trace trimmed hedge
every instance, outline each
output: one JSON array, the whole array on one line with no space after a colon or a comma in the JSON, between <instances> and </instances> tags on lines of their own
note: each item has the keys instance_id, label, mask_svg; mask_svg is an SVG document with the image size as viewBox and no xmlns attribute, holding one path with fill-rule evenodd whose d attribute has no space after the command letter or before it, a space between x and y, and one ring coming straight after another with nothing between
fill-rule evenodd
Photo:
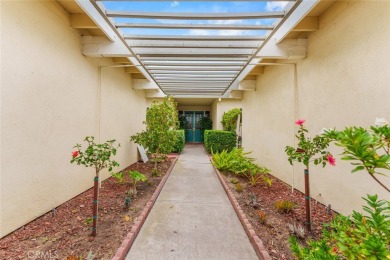
<instances>
[{"instance_id":1,"label":"trimmed hedge","mask_svg":"<svg viewBox=\"0 0 390 260\"><path fill-rule=\"evenodd\" d=\"M177 136L177 140L173 150L172 152L180 153L184 149L185 143L185 130L174 130Z\"/></svg>"},{"instance_id":2,"label":"trimmed hedge","mask_svg":"<svg viewBox=\"0 0 390 260\"><path fill-rule=\"evenodd\" d=\"M235 147L236 147L236 135L234 132L219 130L206 130L204 133L204 145L206 150L207 150L210 154L212 150L215 153L219 153L225 150L229 152Z\"/></svg>"}]
</instances>

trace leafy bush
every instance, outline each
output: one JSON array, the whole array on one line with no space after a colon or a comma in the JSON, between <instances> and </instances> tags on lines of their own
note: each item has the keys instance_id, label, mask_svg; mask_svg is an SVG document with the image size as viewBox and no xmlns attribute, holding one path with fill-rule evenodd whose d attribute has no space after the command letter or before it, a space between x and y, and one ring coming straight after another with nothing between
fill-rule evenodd
<instances>
[{"instance_id":1,"label":"leafy bush","mask_svg":"<svg viewBox=\"0 0 390 260\"><path fill-rule=\"evenodd\" d=\"M235 149L231 152L230 153L225 150L224 150L220 153L214 153L212 154L213 162L212 162L215 167L219 170L223 172L224 171L228 171L232 168L234 163L234 159L236 158Z\"/></svg>"},{"instance_id":2,"label":"leafy bush","mask_svg":"<svg viewBox=\"0 0 390 260\"><path fill-rule=\"evenodd\" d=\"M294 255L299 259L390 259L390 253L389 247L390 243L390 201L378 200L378 195L367 195L367 198L362 198L367 202L368 206L364 206L363 210L369 214L364 215L354 210L351 216L338 215L330 224L328 228L324 228L321 239L309 242L307 247L302 247L294 237L289 238L290 247Z\"/></svg>"},{"instance_id":3,"label":"leafy bush","mask_svg":"<svg viewBox=\"0 0 390 260\"><path fill-rule=\"evenodd\" d=\"M175 134L176 132L177 139L173 149L172 152L175 152L180 153L184 149L185 143L185 130L174 130Z\"/></svg>"},{"instance_id":4,"label":"leafy bush","mask_svg":"<svg viewBox=\"0 0 390 260\"><path fill-rule=\"evenodd\" d=\"M223 113L221 124L222 122L223 128L224 130L229 131L236 132L237 122L238 115L241 115L242 113L241 109L237 108L235 108Z\"/></svg>"},{"instance_id":5,"label":"leafy bush","mask_svg":"<svg viewBox=\"0 0 390 260\"><path fill-rule=\"evenodd\" d=\"M325 130L324 136L336 142L335 144L343 149L342 160L355 161L351 164L355 166L351 173L364 170L379 184L389 192L390 192L390 188L374 176L378 174L383 175L385 170L390 170L390 126L386 125L378 126L372 126L369 130L362 127L348 127L341 131L338 131L334 129Z\"/></svg>"},{"instance_id":6,"label":"leafy bush","mask_svg":"<svg viewBox=\"0 0 390 260\"><path fill-rule=\"evenodd\" d=\"M224 150L231 151L236 145L236 134L232 132L219 130L206 130L204 134L204 144L205 148L208 152L212 152L217 153L221 152Z\"/></svg>"},{"instance_id":7,"label":"leafy bush","mask_svg":"<svg viewBox=\"0 0 390 260\"><path fill-rule=\"evenodd\" d=\"M202 117L200 121L199 122L201 131L202 130L211 130L212 128L212 121L210 117Z\"/></svg>"},{"instance_id":8,"label":"leafy bush","mask_svg":"<svg viewBox=\"0 0 390 260\"><path fill-rule=\"evenodd\" d=\"M279 212L287 214L291 212L296 205L294 202L287 200L281 200L276 202L275 203L275 209Z\"/></svg>"},{"instance_id":9,"label":"leafy bush","mask_svg":"<svg viewBox=\"0 0 390 260\"><path fill-rule=\"evenodd\" d=\"M187 120L185 116L183 114L181 117L180 115L178 119L179 121L179 129L181 129L185 130L187 126Z\"/></svg>"},{"instance_id":10,"label":"leafy bush","mask_svg":"<svg viewBox=\"0 0 390 260\"><path fill-rule=\"evenodd\" d=\"M147 148L149 154L153 154L153 160L155 163L155 171L157 171L157 165L158 159L161 155L166 155L172 151L176 143L177 134L170 130L177 129L179 124L177 106L172 97L167 97L162 102L154 101L146 114L146 121L143 123L147 125L145 130L130 137L130 140Z\"/></svg>"},{"instance_id":11,"label":"leafy bush","mask_svg":"<svg viewBox=\"0 0 390 260\"><path fill-rule=\"evenodd\" d=\"M246 156L251 153L246 152L246 154L242 148L234 148L232 151L228 152L225 150L220 153L212 153L213 165L219 170L232 172L233 174L247 178L250 184L254 185L258 183L262 180L268 184L268 185L272 185L272 180L267 177L269 170L254 163L253 164L254 159Z\"/></svg>"}]
</instances>

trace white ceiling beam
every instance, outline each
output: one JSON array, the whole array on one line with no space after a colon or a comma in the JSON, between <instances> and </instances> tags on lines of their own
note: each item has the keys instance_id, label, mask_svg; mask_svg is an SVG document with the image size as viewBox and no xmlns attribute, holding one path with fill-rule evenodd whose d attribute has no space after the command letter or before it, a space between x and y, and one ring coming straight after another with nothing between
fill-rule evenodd
<instances>
[{"instance_id":1,"label":"white ceiling beam","mask_svg":"<svg viewBox=\"0 0 390 260\"><path fill-rule=\"evenodd\" d=\"M213 70L201 71L176 71L167 70L163 71L158 71L152 74L155 75L159 75L172 74L176 75L178 74L195 75L207 77L209 75L224 75L228 76L235 75L235 72L229 71L217 71Z\"/></svg>"},{"instance_id":2,"label":"white ceiling beam","mask_svg":"<svg viewBox=\"0 0 390 260\"><path fill-rule=\"evenodd\" d=\"M189 68L181 67L182 68L179 67L175 68L174 68L174 70L179 71L185 71L188 73L190 73L190 71L210 71L208 72L215 71L232 71L237 73L238 72L236 68L223 67L219 68L215 67L193 67ZM162 71L167 71L172 72L172 70L167 70L169 69L173 69L173 68L167 68L163 69L150 69L149 70L152 74L156 73L160 73Z\"/></svg>"},{"instance_id":3,"label":"white ceiling beam","mask_svg":"<svg viewBox=\"0 0 390 260\"><path fill-rule=\"evenodd\" d=\"M75 29L97 29L99 28L93 20L86 14L70 14L70 26Z\"/></svg>"},{"instance_id":4,"label":"white ceiling beam","mask_svg":"<svg viewBox=\"0 0 390 260\"><path fill-rule=\"evenodd\" d=\"M319 17L315 16L306 16L308 17L304 17L292 30L292 31L305 32L310 32L317 31L319 28Z\"/></svg>"},{"instance_id":5,"label":"white ceiling beam","mask_svg":"<svg viewBox=\"0 0 390 260\"><path fill-rule=\"evenodd\" d=\"M145 98L164 98L166 95L159 89L157 90L145 90Z\"/></svg>"},{"instance_id":6,"label":"white ceiling beam","mask_svg":"<svg viewBox=\"0 0 390 260\"><path fill-rule=\"evenodd\" d=\"M119 39L116 33L113 29L106 21L95 7L90 1L80 0L75 0L76 3L82 8L85 13L89 15L89 17L93 20L95 24L99 26L99 27L108 38L112 41L116 41Z\"/></svg>"},{"instance_id":7,"label":"white ceiling beam","mask_svg":"<svg viewBox=\"0 0 390 260\"><path fill-rule=\"evenodd\" d=\"M142 62L146 65L150 65L175 66L223 66L229 65L227 66L241 66L245 65L245 63L241 61L165 61L161 60L159 61L144 61Z\"/></svg>"},{"instance_id":8,"label":"white ceiling beam","mask_svg":"<svg viewBox=\"0 0 390 260\"><path fill-rule=\"evenodd\" d=\"M122 11L117 11L107 10L106 13L107 17L124 18L132 18L155 19L162 19L185 20L230 20L253 19L283 18L286 12L282 11L268 12L264 12L230 13L195 13L173 12L144 12Z\"/></svg>"},{"instance_id":9,"label":"white ceiling beam","mask_svg":"<svg viewBox=\"0 0 390 260\"><path fill-rule=\"evenodd\" d=\"M226 62L231 61L240 61L245 62L247 59L244 57L180 57L176 56L177 57L145 57L141 60L146 61L203 61L222 61Z\"/></svg>"},{"instance_id":10,"label":"white ceiling beam","mask_svg":"<svg viewBox=\"0 0 390 260\"><path fill-rule=\"evenodd\" d=\"M125 40L147 40L170 41L224 41L255 41L257 42L265 40L267 38L264 36L247 36L243 35L237 36L213 36L191 35L134 35L126 34L123 36Z\"/></svg>"},{"instance_id":11,"label":"white ceiling beam","mask_svg":"<svg viewBox=\"0 0 390 260\"><path fill-rule=\"evenodd\" d=\"M293 2L298 0L211 0L211 2L242 2L240 1L247 2L271 2L275 1L277 2L282 1L286 1ZM138 0L96 0L96 1L115 2L125 2L140 1ZM210 0L180 0L180 2L210 2ZM143 2L171 2L171 0L143 0Z\"/></svg>"},{"instance_id":12,"label":"white ceiling beam","mask_svg":"<svg viewBox=\"0 0 390 260\"><path fill-rule=\"evenodd\" d=\"M234 25L226 24L179 24L157 23L117 23L114 25L118 28L136 28L159 29L192 29L215 30L271 30L275 27L272 25L244 25L232 24Z\"/></svg>"},{"instance_id":13,"label":"white ceiling beam","mask_svg":"<svg viewBox=\"0 0 390 260\"><path fill-rule=\"evenodd\" d=\"M137 43L133 43L127 42L130 47L133 48L215 48L222 49L220 48L235 49L257 49L259 45L259 44L254 43L250 44L251 43L236 44L233 42L227 42L219 43L221 42L203 43L204 42L198 43L189 43L185 44L181 43L174 44L161 42L153 43L148 42L148 43L141 42Z\"/></svg>"},{"instance_id":14,"label":"white ceiling beam","mask_svg":"<svg viewBox=\"0 0 390 260\"><path fill-rule=\"evenodd\" d=\"M243 91L237 90L233 90L229 91L229 98L236 99L242 99L243 97Z\"/></svg>"},{"instance_id":15,"label":"white ceiling beam","mask_svg":"<svg viewBox=\"0 0 390 260\"><path fill-rule=\"evenodd\" d=\"M194 77L181 77L177 76L171 77L167 77L155 76L154 74L154 77L157 81L162 82L164 81L162 80L182 80L180 81L186 80L191 81L199 79L206 80L206 78L202 77L198 76L200 77L192 76ZM235 78L227 78L219 76L217 77L207 77L207 79L218 80L225 80L230 81L234 79Z\"/></svg>"},{"instance_id":16,"label":"white ceiling beam","mask_svg":"<svg viewBox=\"0 0 390 260\"><path fill-rule=\"evenodd\" d=\"M217 55L250 55L254 53L256 51L253 49L215 49L205 48L201 49L189 48L176 48L172 47L174 48L133 48L136 54L141 56L144 55L152 55L156 54L161 55L210 55L208 54Z\"/></svg>"},{"instance_id":17,"label":"white ceiling beam","mask_svg":"<svg viewBox=\"0 0 390 260\"><path fill-rule=\"evenodd\" d=\"M262 48L256 56L261 59L263 58L282 59L302 59L306 57L307 53L307 39L288 39L278 44L268 44ZM274 42L275 40L271 38L270 42ZM252 62L251 62L251 64L257 64Z\"/></svg>"},{"instance_id":18,"label":"white ceiling beam","mask_svg":"<svg viewBox=\"0 0 390 260\"><path fill-rule=\"evenodd\" d=\"M247 65L239 74L234 81L230 85L229 89L233 89L238 88L239 82L243 80L257 64L261 61L263 57L271 57L269 56L261 56L266 53L264 50L268 49L275 50L275 45L281 42L288 33L309 13L321 0L312 0L310 1L303 1L299 2L295 9L292 9L294 5L290 3L289 12L285 18L284 17L285 21L279 23L276 28L273 32L275 32L268 36L272 38L266 39L259 51L250 61L251 65Z\"/></svg>"},{"instance_id":19,"label":"white ceiling beam","mask_svg":"<svg viewBox=\"0 0 390 260\"><path fill-rule=\"evenodd\" d=\"M255 90L256 88L256 80L242 80L239 84L238 89L241 90Z\"/></svg>"},{"instance_id":20,"label":"white ceiling beam","mask_svg":"<svg viewBox=\"0 0 390 260\"><path fill-rule=\"evenodd\" d=\"M146 90L159 89L158 85L155 83L146 79L132 79L132 88L136 90Z\"/></svg>"}]
</instances>

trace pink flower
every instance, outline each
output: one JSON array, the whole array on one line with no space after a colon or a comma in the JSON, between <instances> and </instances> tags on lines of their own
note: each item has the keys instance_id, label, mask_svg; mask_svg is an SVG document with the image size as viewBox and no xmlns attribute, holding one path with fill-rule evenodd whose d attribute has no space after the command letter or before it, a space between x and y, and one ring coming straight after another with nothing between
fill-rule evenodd
<instances>
[{"instance_id":1,"label":"pink flower","mask_svg":"<svg viewBox=\"0 0 390 260\"><path fill-rule=\"evenodd\" d=\"M74 158L78 156L79 154L79 152L78 151L74 151L73 153L72 151L72 157Z\"/></svg>"},{"instance_id":2,"label":"pink flower","mask_svg":"<svg viewBox=\"0 0 390 260\"><path fill-rule=\"evenodd\" d=\"M326 158L327 158L328 163L333 166L335 166L336 159L330 154L328 154Z\"/></svg>"},{"instance_id":3,"label":"pink flower","mask_svg":"<svg viewBox=\"0 0 390 260\"><path fill-rule=\"evenodd\" d=\"M296 121L295 124L301 126L304 124L305 120L301 119L300 119Z\"/></svg>"}]
</instances>

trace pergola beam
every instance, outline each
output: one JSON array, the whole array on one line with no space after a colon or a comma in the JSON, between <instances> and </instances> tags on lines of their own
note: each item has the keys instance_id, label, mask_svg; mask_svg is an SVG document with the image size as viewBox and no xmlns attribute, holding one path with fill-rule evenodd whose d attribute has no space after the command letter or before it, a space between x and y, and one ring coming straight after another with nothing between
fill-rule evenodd
<instances>
[{"instance_id":1,"label":"pergola beam","mask_svg":"<svg viewBox=\"0 0 390 260\"><path fill-rule=\"evenodd\" d=\"M265 2L265 1L269 2L278 1L282 1L280 0L211 0L211 2L242 2L240 1L247 2ZM108 2L125 2L140 1L138 0L96 0L97 2L101 1ZM210 0L180 0L180 2L210 2ZM172 2L169 0L144 0L141 2ZM284 1L294 2L297 0L281 0Z\"/></svg>"},{"instance_id":2,"label":"pergola beam","mask_svg":"<svg viewBox=\"0 0 390 260\"><path fill-rule=\"evenodd\" d=\"M113 18L131 18L154 19L160 19L183 20L231 20L254 19L284 18L285 12L281 11L269 12L257 12L235 13L195 13L173 12L144 12L122 11L118 11L106 10L106 16Z\"/></svg>"},{"instance_id":3,"label":"pergola beam","mask_svg":"<svg viewBox=\"0 0 390 260\"><path fill-rule=\"evenodd\" d=\"M232 24L234 25L226 24L179 24L157 23L118 23L114 25L118 28L135 28L158 29L192 29L215 30L271 30L275 27L272 25L244 25Z\"/></svg>"},{"instance_id":4,"label":"pergola beam","mask_svg":"<svg viewBox=\"0 0 390 260\"><path fill-rule=\"evenodd\" d=\"M178 44L169 44L161 42L155 43L149 43L151 42L146 43L140 42L142 43L128 43L131 48L176 48L174 49L181 48L189 48L200 49L204 48L215 49L250 49L254 50L258 48L259 44L236 44L227 42L221 43L198 43L182 44L184 43Z\"/></svg>"},{"instance_id":5,"label":"pergola beam","mask_svg":"<svg viewBox=\"0 0 390 260\"><path fill-rule=\"evenodd\" d=\"M147 66L151 65L164 66L242 66L246 64L243 62L236 61L230 62L211 62L201 62L181 61L166 61L168 62L160 61L143 61L143 63Z\"/></svg>"},{"instance_id":6,"label":"pergola beam","mask_svg":"<svg viewBox=\"0 0 390 260\"><path fill-rule=\"evenodd\" d=\"M97 29L99 28L96 24L88 15L84 14L70 14L70 26L75 29Z\"/></svg>"},{"instance_id":7,"label":"pergola beam","mask_svg":"<svg viewBox=\"0 0 390 260\"><path fill-rule=\"evenodd\" d=\"M188 35L132 35L126 34L123 36L125 40L148 40L169 41L173 41L171 40L180 41L255 41L257 42L265 40L266 36L210 36Z\"/></svg>"}]
</instances>

